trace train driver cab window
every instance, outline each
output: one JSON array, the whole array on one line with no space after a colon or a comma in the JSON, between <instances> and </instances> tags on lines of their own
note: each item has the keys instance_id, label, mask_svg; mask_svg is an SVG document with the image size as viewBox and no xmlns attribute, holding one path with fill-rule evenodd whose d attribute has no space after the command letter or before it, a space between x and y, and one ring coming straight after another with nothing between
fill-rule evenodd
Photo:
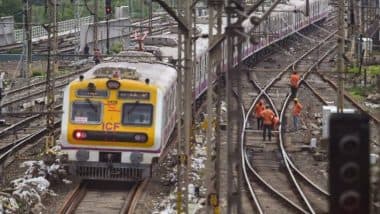
<instances>
[{"instance_id":1,"label":"train driver cab window","mask_svg":"<svg viewBox=\"0 0 380 214\"><path fill-rule=\"evenodd\" d=\"M94 102L89 100L87 101L73 102L72 107L71 115L71 119L73 123L89 124L94 123L92 124L100 123L101 121L101 103L99 102Z\"/></svg>"},{"instance_id":2,"label":"train driver cab window","mask_svg":"<svg viewBox=\"0 0 380 214\"><path fill-rule=\"evenodd\" d=\"M150 125L152 124L153 106L150 104L141 104L137 102L135 103L127 103L123 105L122 124L127 125L141 125L145 126Z\"/></svg>"}]
</instances>

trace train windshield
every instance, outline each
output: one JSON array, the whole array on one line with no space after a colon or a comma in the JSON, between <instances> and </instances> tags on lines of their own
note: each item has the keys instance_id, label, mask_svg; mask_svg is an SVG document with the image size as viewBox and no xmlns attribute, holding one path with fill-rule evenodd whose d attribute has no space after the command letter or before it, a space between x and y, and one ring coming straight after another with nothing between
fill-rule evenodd
<instances>
[{"instance_id":1,"label":"train windshield","mask_svg":"<svg viewBox=\"0 0 380 214\"><path fill-rule=\"evenodd\" d=\"M94 102L88 99L85 100L87 101L73 102L72 107L72 111L71 119L73 123L100 123L101 121L101 103L99 102Z\"/></svg>"},{"instance_id":2,"label":"train windshield","mask_svg":"<svg viewBox=\"0 0 380 214\"><path fill-rule=\"evenodd\" d=\"M123 113L122 124L127 125L151 125L152 123L153 106L150 104L141 104L137 102L135 103L127 103L123 105Z\"/></svg>"}]
</instances>

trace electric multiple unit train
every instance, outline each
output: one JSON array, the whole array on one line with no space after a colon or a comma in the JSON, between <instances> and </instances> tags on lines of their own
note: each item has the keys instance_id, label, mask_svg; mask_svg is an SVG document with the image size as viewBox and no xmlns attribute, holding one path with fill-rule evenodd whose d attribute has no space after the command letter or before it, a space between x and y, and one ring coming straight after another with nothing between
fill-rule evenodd
<instances>
[{"instance_id":1,"label":"electric multiple unit train","mask_svg":"<svg viewBox=\"0 0 380 214\"><path fill-rule=\"evenodd\" d=\"M95 66L78 79L71 82L64 90L63 109L60 142L63 151L67 153L70 166L72 173L82 178L133 181L140 180L151 175L152 164L160 157L176 125L176 96L177 70L172 66L147 56L146 60L122 60L104 63ZM269 45L280 40L305 27L326 17L328 12L328 0L310 0L310 17L305 17L299 13L291 12L298 9L303 9L305 1L291 1L294 5L280 5L275 8L283 12L273 12L270 17L259 26L258 31L268 27L273 36L263 38L255 45L248 42L243 44L243 59L248 57ZM197 62L194 68L195 76L194 96L195 100L204 93L207 88L207 38L199 38L197 42ZM226 50L223 43L223 52L224 56L221 65L223 72L226 67ZM243 27L250 28L250 23L243 23Z\"/></svg>"}]
</instances>

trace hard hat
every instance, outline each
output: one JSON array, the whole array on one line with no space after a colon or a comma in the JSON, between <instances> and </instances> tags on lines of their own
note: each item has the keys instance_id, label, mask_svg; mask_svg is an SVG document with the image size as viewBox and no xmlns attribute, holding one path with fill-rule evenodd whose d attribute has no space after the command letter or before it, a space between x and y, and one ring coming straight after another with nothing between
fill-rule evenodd
<instances>
[{"instance_id":1,"label":"hard hat","mask_svg":"<svg viewBox=\"0 0 380 214\"><path fill-rule=\"evenodd\" d=\"M294 98L294 101L298 101L298 98Z\"/></svg>"}]
</instances>

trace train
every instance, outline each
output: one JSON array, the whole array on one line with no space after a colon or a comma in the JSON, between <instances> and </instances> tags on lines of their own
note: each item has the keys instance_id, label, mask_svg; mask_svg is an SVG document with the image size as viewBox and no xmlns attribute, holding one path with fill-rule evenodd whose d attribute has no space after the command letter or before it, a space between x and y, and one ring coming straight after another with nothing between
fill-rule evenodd
<instances>
[{"instance_id":1,"label":"train","mask_svg":"<svg viewBox=\"0 0 380 214\"><path fill-rule=\"evenodd\" d=\"M145 52L135 53L141 57L117 57L113 60L96 65L77 79L70 82L64 90L63 99L63 110L59 142L63 152L67 153L69 169L72 174L84 179L103 180L138 181L152 175L152 168L163 153L176 126L176 103L177 71L174 65L164 62ZM271 36L261 38L257 44L253 44L248 41L243 44L243 59L247 58L264 48L326 17L329 9L328 0L310 0L310 16L306 17L293 11L304 9L305 1L295 0L286 5L281 4L276 7L277 12L273 12L256 30L261 31L267 27L272 32ZM196 61L194 68L195 82L193 89L193 97L194 101L203 95L207 89L208 38L198 38L197 42ZM223 73L227 67L226 57L227 53L224 41L222 47L224 57L220 64ZM243 26L248 29L252 27L249 23L244 22ZM207 29L205 25L198 25L201 30ZM236 64L236 53L234 59Z\"/></svg>"}]
</instances>

